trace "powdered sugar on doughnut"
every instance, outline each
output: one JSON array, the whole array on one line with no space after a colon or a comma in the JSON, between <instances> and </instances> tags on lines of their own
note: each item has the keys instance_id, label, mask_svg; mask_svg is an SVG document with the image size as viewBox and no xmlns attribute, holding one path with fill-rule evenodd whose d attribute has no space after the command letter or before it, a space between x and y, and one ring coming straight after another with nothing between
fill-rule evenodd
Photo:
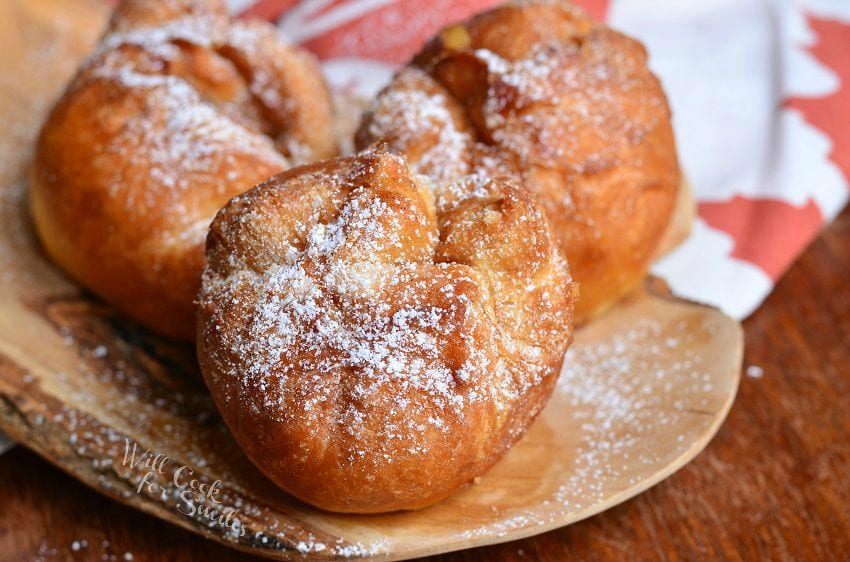
<instances>
[{"instance_id":1,"label":"powdered sugar on doughnut","mask_svg":"<svg viewBox=\"0 0 850 562\"><path fill-rule=\"evenodd\" d=\"M437 198L452 197L451 183L459 177L455 171L511 179L537 197L560 239L562 250L584 291L578 308L583 321L599 313L635 286L645 273L669 219L681 179L667 104L659 83L647 66L646 51L638 42L591 20L587 15L565 3L542 0L513 1L441 31L376 99L360 130L358 141L360 148L380 141L409 158L414 169L432 180ZM422 95L440 111L452 118L426 120L418 114ZM469 137L466 143L446 143L441 138L459 133Z\"/></svg>"},{"instance_id":2,"label":"powdered sugar on doughnut","mask_svg":"<svg viewBox=\"0 0 850 562\"><path fill-rule=\"evenodd\" d=\"M201 296L201 364L210 387L230 427L245 427L248 419L298 453L281 461L293 466L319 466L334 457L333 471L369 476L378 490L405 485L399 480L379 480L386 471L438 470L424 467L438 458L454 457L456 465L434 481L435 490L465 482L522 433L549 394L571 333L569 276L540 211L511 187L482 178L468 178L459 200L435 208L430 189L413 176L402 158L378 152L320 165L321 169L287 174L233 201L215 221ZM252 452L255 445L237 429L233 431L259 465L273 473L279 469L263 464L284 451ZM545 337L537 338L530 323L552 327ZM505 230L519 231L503 239ZM526 248L513 246L521 238ZM293 223L289 212L301 217Z\"/></svg>"},{"instance_id":3,"label":"powdered sugar on doughnut","mask_svg":"<svg viewBox=\"0 0 850 562\"><path fill-rule=\"evenodd\" d=\"M129 30L110 33L103 39L93 53L91 59L125 45L136 45L158 56L165 58L172 56L178 48L176 42L183 42L207 48L213 47L216 41L226 28L224 20L210 18L200 18L196 16L188 16L153 27L136 28Z\"/></svg>"},{"instance_id":4,"label":"powdered sugar on doughnut","mask_svg":"<svg viewBox=\"0 0 850 562\"><path fill-rule=\"evenodd\" d=\"M170 192L174 211L182 215L193 216L199 210L186 207L185 200L180 194L193 186L199 174L208 182L212 173L218 173L218 179L215 183L219 194L228 190L228 184L238 178L238 158L248 155L265 162L274 163L281 169L287 167L287 160L275 150L271 140L248 129L202 99L186 81L174 76L136 73L129 65L116 68L100 67L93 74L96 78L111 80L144 98L145 111L130 115L119 133L110 139L104 151L118 158L133 158L146 163L151 179L169 191L157 192L146 190L129 189L125 177L116 177L112 187L112 197L121 197L128 209L141 205L153 206L161 204L160 197Z\"/></svg>"},{"instance_id":5,"label":"powdered sugar on doughnut","mask_svg":"<svg viewBox=\"0 0 850 562\"><path fill-rule=\"evenodd\" d=\"M232 341L233 353L244 359L245 370L234 374L249 396L256 387L265 388L263 412L281 421L304 412L284 412L280 398L291 384L303 385L303 377L326 377L335 373L357 372L357 382L352 391L352 404L373 399L390 384L426 395L429 406L459 412L466 401L483 398L477 389L468 392L456 386L473 372L486 370L489 361L486 352L473 350L462 366L449 367L443 356L443 341L458 329L456 321L482 322L474 317L482 313L457 285L474 281L467 275L449 277L439 290L451 304L439 307L422 300L433 284L422 278L417 262L385 263L379 253L409 242L392 209L383 200L374 198L362 188L356 188L334 222L304 225L306 248L288 252L282 263L260 272L240 270L222 283L206 282L218 295L206 297L227 300L250 298L246 335ZM349 421L341 426L355 436L365 413L354 408L341 414ZM309 413L317 402L333 398L332 393L314 395L303 403ZM402 409L412 406L399 393L396 406ZM396 428L393 436L416 435ZM430 419L435 427L444 427L438 416ZM436 265L435 276L448 265ZM434 245L433 232L426 244ZM395 302L383 300L392 294Z\"/></svg>"}]
</instances>

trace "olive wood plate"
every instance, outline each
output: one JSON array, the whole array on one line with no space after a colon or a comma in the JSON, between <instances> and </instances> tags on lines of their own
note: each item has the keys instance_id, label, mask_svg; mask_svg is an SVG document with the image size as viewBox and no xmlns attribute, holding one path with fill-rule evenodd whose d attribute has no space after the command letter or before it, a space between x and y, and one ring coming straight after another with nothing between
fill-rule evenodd
<instances>
[{"instance_id":1,"label":"olive wood plate","mask_svg":"<svg viewBox=\"0 0 850 562\"><path fill-rule=\"evenodd\" d=\"M0 211L0 428L21 443L104 495L237 549L280 560L359 558L398 560L521 538L575 522L618 504L657 483L693 459L717 431L734 400L742 358L743 335L738 323L712 308L673 299L653 282L598 320L578 331L553 398L528 433L493 469L445 501L420 511L368 516L338 515L314 509L277 490L247 461L226 430L198 376L193 348L155 338L124 320L65 278L41 253L28 219L25 180L33 139L47 108L96 38L106 16L104 4L85 0L15 0L0 4L0 30L8 39L0 56L0 128ZM135 459L150 450L135 467L126 455L135 446ZM191 483L211 485L199 492Z\"/></svg>"}]
</instances>

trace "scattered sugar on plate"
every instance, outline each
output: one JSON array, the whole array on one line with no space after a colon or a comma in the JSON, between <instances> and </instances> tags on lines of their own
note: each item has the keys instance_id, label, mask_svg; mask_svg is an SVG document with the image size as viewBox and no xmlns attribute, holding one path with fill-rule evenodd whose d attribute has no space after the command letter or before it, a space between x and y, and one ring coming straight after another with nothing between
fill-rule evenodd
<instances>
[{"instance_id":1,"label":"scattered sugar on plate","mask_svg":"<svg viewBox=\"0 0 850 562\"><path fill-rule=\"evenodd\" d=\"M764 375L764 371L762 367L755 365L751 365L746 368L746 374L749 378L754 379L761 379Z\"/></svg>"}]
</instances>

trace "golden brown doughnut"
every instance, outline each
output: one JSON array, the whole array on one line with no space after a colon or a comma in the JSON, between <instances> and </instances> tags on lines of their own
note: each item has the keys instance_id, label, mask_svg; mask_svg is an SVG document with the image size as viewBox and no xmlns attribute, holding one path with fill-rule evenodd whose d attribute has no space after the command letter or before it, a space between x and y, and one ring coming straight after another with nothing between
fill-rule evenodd
<instances>
[{"instance_id":1,"label":"golden brown doughnut","mask_svg":"<svg viewBox=\"0 0 850 562\"><path fill-rule=\"evenodd\" d=\"M527 193L500 180L466 177L451 192L456 196L436 206L431 191L400 157L376 151L290 170L233 199L213 220L207 244L207 266L199 299L198 352L204 378L230 430L250 458L271 480L296 497L327 510L366 513L418 508L436 502L490 467L524 432L549 397L572 334L574 287L545 217Z\"/></svg>"},{"instance_id":2,"label":"golden brown doughnut","mask_svg":"<svg viewBox=\"0 0 850 562\"><path fill-rule=\"evenodd\" d=\"M193 302L200 284L204 242L210 220L229 199L293 164L328 157L336 152L329 95L316 61L303 51L282 43L268 24L229 20L222 1L184 0L124 0L117 9L105 36L54 108L42 130L36 151L30 199L35 225L48 254L77 280L120 310L160 333L187 339L194 337L195 312Z\"/></svg>"},{"instance_id":3,"label":"golden brown doughnut","mask_svg":"<svg viewBox=\"0 0 850 562\"><path fill-rule=\"evenodd\" d=\"M468 173L509 177L536 195L547 214L581 291L576 313L579 322L601 312L642 280L668 223L681 177L665 94L656 78L647 67L645 50L640 43L595 22L568 2L555 0L514 1L440 32L379 96L362 124L356 142L361 149L379 138L408 156L415 171L431 177L438 191L446 189L458 177Z\"/></svg>"}]
</instances>

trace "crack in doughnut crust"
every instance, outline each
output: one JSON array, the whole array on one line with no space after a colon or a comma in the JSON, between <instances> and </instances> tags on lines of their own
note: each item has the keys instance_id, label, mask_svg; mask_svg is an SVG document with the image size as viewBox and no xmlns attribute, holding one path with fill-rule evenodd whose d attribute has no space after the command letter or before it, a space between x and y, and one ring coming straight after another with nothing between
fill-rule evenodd
<instances>
[{"instance_id":1,"label":"crack in doughnut crust","mask_svg":"<svg viewBox=\"0 0 850 562\"><path fill-rule=\"evenodd\" d=\"M195 299L203 267L204 240L212 217L229 199L291 165L335 155L330 98L316 61L308 53L282 43L271 26L257 22L229 21L223 1L183 0L126 0L118 6L106 34L54 108L42 130L36 150L31 192L31 207L37 230L49 255L70 274L121 311L160 333L187 339L194 338Z\"/></svg>"},{"instance_id":2,"label":"crack in doughnut crust","mask_svg":"<svg viewBox=\"0 0 850 562\"><path fill-rule=\"evenodd\" d=\"M281 488L318 507L339 512L377 512L418 508L438 501L490 467L524 432L550 396L571 337L575 289L546 219L528 194L503 181L469 177L458 181L451 200L436 202L424 178L414 176L401 157L377 150L287 171L230 202L214 219L207 242L208 263L199 300L198 353L205 380L232 433L254 463Z\"/></svg>"},{"instance_id":3,"label":"crack in doughnut crust","mask_svg":"<svg viewBox=\"0 0 850 562\"><path fill-rule=\"evenodd\" d=\"M357 144L361 149L378 140L407 155L415 171L431 178L438 192L450 188L456 178L469 173L509 178L536 195L554 229L581 293L576 312L579 323L602 312L642 280L669 221L681 179L667 102L660 84L647 67L643 45L594 21L566 1L550 0L515 1L441 31L377 98L358 131Z\"/></svg>"}]
</instances>

